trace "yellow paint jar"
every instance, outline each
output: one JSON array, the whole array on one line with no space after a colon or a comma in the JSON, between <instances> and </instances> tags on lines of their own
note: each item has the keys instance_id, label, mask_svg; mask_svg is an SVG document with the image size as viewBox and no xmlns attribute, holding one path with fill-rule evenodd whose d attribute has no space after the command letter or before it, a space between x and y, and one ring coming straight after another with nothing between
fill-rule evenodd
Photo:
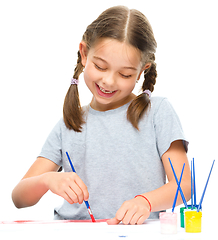
<instances>
[{"instance_id":1,"label":"yellow paint jar","mask_svg":"<svg viewBox=\"0 0 218 240\"><path fill-rule=\"evenodd\" d=\"M197 212L196 210L185 210L185 231L189 233L197 233L201 232L201 223L202 213L201 211Z\"/></svg>"}]
</instances>

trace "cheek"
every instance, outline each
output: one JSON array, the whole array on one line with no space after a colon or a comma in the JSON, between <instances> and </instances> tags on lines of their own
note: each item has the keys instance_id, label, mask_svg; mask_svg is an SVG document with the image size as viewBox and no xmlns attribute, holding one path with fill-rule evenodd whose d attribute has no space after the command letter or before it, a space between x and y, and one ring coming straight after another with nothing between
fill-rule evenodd
<instances>
[{"instance_id":1,"label":"cheek","mask_svg":"<svg viewBox=\"0 0 218 240\"><path fill-rule=\"evenodd\" d=\"M95 67L90 66L90 64L87 64L85 68L84 69L84 79L86 83L93 81L95 81L99 79L100 77L99 75L94 68Z\"/></svg>"},{"instance_id":2,"label":"cheek","mask_svg":"<svg viewBox=\"0 0 218 240\"><path fill-rule=\"evenodd\" d=\"M84 80L87 85L89 85L92 81L92 77L93 79L92 74L93 76L91 69L90 70L89 66L85 65L87 66L84 68Z\"/></svg>"},{"instance_id":3,"label":"cheek","mask_svg":"<svg viewBox=\"0 0 218 240\"><path fill-rule=\"evenodd\" d=\"M136 82L135 80L131 80L131 81L126 80L122 82L122 88L125 92L130 93L132 92L135 86Z\"/></svg>"},{"instance_id":4,"label":"cheek","mask_svg":"<svg viewBox=\"0 0 218 240\"><path fill-rule=\"evenodd\" d=\"M89 89L91 91L93 83L92 79L88 73L86 73L88 72L84 70L84 79L85 83Z\"/></svg>"}]
</instances>

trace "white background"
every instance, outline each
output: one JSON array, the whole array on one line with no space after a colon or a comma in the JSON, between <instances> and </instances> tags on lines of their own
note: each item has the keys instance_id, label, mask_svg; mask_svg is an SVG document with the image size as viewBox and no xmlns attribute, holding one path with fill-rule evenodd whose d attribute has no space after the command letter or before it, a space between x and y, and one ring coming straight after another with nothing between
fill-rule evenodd
<instances>
[{"instance_id":1,"label":"white background","mask_svg":"<svg viewBox=\"0 0 218 240\"><path fill-rule=\"evenodd\" d=\"M188 156L190 160L195 156L198 202L200 197L213 160L217 158L217 96L217 65L218 43L217 25L218 21L217 12L217 2L209 0L205 1L184 0L180 1L170 0L135 0L129 1L113 0L100 2L96 0L88 1L58 0L0 0L0 109L1 113L0 124L0 158L1 168L0 179L1 203L0 220L25 219L53 219L53 208L63 200L51 193L47 193L35 207L17 210L14 206L11 199L11 191L35 160L47 136L56 123L62 116L62 109L64 98L70 84L77 58L78 45L86 28L101 12L109 7L117 5L123 5L140 10L147 16L153 28L158 45L156 57L158 76L153 96L166 96L174 106L181 120L186 135L190 142ZM211 213L213 208L216 204L215 199L218 180L218 163L215 164L203 203L203 214L207 217L213 217ZM89 103L91 96L83 82L82 74L80 80L80 93L82 105ZM142 80L138 83L134 92L138 94Z\"/></svg>"}]
</instances>

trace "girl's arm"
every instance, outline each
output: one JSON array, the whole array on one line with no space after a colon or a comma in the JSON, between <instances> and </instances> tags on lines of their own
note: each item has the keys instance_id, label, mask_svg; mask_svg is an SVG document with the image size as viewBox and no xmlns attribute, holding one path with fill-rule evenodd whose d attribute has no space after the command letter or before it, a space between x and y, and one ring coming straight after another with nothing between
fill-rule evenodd
<instances>
[{"instance_id":1,"label":"girl's arm","mask_svg":"<svg viewBox=\"0 0 218 240\"><path fill-rule=\"evenodd\" d=\"M33 164L23 178L14 189L12 193L12 199L16 207L19 208L28 207L36 204L47 191L50 190L57 195L61 196L71 204L79 202L80 204L84 200L88 200L89 195L86 186L78 176L78 175L72 172L67 173L61 172L57 172L59 166L53 162L45 158L39 157Z\"/></svg>"},{"instance_id":2,"label":"girl's arm","mask_svg":"<svg viewBox=\"0 0 218 240\"><path fill-rule=\"evenodd\" d=\"M190 169L187 157L182 141L178 140L173 142L167 152L163 153L162 160L168 180L168 183L157 189L150 192L145 193L141 194L147 198L151 204L152 213L153 212L159 211L171 208L173 204L173 202L177 188L177 184L174 177L168 158L170 158L174 167L178 179L179 179L184 162L185 166L181 186L187 202L191 196L191 176ZM125 202L117 212L115 218L108 221L108 224L117 224L122 221L125 224L140 224L144 222L148 218L150 214L150 207L147 201L142 197L138 197ZM182 201L180 194L178 194L177 205L181 205Z\"/></svg>"}]
</instances>

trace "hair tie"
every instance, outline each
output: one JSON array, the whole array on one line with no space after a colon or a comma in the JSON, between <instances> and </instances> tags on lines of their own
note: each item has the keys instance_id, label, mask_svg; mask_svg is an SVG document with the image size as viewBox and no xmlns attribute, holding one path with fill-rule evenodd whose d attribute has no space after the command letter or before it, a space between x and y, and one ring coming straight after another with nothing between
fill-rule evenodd
<instances>
[{"instance_id":1,"label":"hair tie","mask_svg":"<svg viewBox=\"0 0 218 240\"><path fill-rule=\"evenodd\" d=\"M151 95L151 91L147 89L142 92L146 94L149 96L150 99Z\"/></svg>"},{"instance_id":2,"label":"hair tie","mask_svg":"<svg viewBox=\"0 0 218 240\"><path fill-rule=\"evenodd\" d=\"M79 81L77 79L71 78L71 85L75 85L74 84L78 85Z\"/></svg>"}]
</instances>

